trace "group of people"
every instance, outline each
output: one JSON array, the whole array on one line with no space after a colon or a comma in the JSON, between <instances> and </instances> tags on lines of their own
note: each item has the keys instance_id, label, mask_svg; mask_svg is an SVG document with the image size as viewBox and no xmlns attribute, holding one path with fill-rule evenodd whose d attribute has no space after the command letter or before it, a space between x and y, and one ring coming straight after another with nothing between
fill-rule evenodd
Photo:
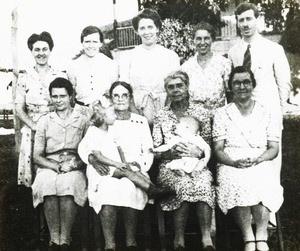
<instances>
[{"instance_id":1,"label":"group of people","mask_svg":"<svg viewBox=\"0 0 300 251\"><path fill-rule=\"evenodd\" d=\"M173 211L174 231L174 250L185 250L184 233L191 204L195 204L202 237L203 251L215 251L211 235L213 211L217 203L224 214L231 211L240 229L245 242L244 251L269 251L267 242L268 236L267 229L270 212L277 212L283 201L283 190L280 184L282 114L289 96L290 87L290 74L288 62L281 46L262 37L258 32L258 12L255 5L245 2L238 6L235 13L242 38L228 53L229 59L211 52L211 46L215 38L214 27L206 22L194 26L194 39L196 54L181 65L176 53L157 44L157 37L162 25L159 15L153 9L144 9L131 21L135 31L141 38L142 44L124 54L118 64L107 54L103 53L103 35L98 27L87 26L81 33L82 52L68 68L66 74L55 70L47 63L54 45L51 35L47 32L31 35L28 40L28 46L36 62L34 67L19 77L16 101L16 111L23 124L18 173L18 183L32 188L34 208L41 204L50 233L49 250L70 250L71 232L78 206L84 206L88 198L89 204L100 217L105 241L105 250L116 250L116 240L115 235L118 211L122 213L126 233L125 238L127 250L138 250L136 239L136 229L139 211L143 210L148 203L158 202L163 211ZM148 173L151 168L158 168L157 180L150 180ZM210 159L217 163L215 176L210 172ZM233 93L233 101L228 103L225 96L228 91ZM154 158L159 160L157 167L153 162ZM252 228L252 220L256 226L255 233Z\"/></svg>"}]
</instances>

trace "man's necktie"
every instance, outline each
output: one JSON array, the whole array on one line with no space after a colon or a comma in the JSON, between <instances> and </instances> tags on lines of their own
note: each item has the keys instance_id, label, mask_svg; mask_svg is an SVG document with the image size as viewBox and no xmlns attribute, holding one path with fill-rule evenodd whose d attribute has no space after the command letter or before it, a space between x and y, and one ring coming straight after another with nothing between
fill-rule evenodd
<instances>
[{"instance_id":1,"label":"man's necktie","mask_svg":"<svg viewBox=\"0 0 300 251\"><path fill-rule=\"evenodd\" d=\"M251 55L250 48L250 44L248 44L247 49L244 54L243 66L250 69L251 67Z\"/></svg>"}]
</instances>

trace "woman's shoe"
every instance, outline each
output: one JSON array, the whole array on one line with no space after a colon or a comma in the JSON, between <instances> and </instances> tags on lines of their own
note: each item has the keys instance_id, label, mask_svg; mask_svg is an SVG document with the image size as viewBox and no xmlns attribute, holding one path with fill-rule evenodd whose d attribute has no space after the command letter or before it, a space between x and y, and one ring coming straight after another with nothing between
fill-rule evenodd
<instances>
[{"instance_id":1,"label":"woman's shoe","mask_svg":"<svg viewBox=\"0 0 300 251\"><path fill-rule=\"evenodd\" d=\"M185 247L181 246L179 246L175 248L174 251L185 251Z\"/></svg>"},{"instance_id":2,"label":"woman's shoe","mask_svg":"<svg viewBox=\"0 0 300 251\"><path fill-rule=\"evenodd\" d=\"M49 249L47 250L52 251L59 251L60 250L60 246L57 244L53 242L51 242L50 246L49 244Z\"/></svg>"},{"instance_id":3,"label":"woman's shoe","mask_svg":"<svg viewBox=\"0 0 300 251\"><path fill-rule=\"evenodd\" d=\"M125 250L128 251L138 251L139 250L137 246L127 246Z\"/></svg>"},{"instance_id":4,"label":"woman's shoe","mask_svg":"<svg viewBox=\"0 0 300 251\"><path fill-rule=\"evenodd\" d=\"M70 246L66 244L62 244L60 247L60 251L71 251L71 250Z\"/></svg>"},{"instance_id":5,"label":"woman's shoe","mask_svg":"<svg viewBox=\"0 0 300 251\"><path fill-rule=\"evenodd\" d=\"M244 251L256 251L256 241L254 240L248 240L250 241L245 241L244 244Z\"/></svg>"},{"instance_id":6,"label":"woman's shoe","mask_svg":"<svg viewBox=\"0 0 300 251\"><path fill-rule=\"evenodd\" d=\"M256 250L259 251L269 251L269 247L267 243L267 240L256 240Z\"/></svg>"},{"instance_id":7,"label":"woman's shoe","mask_svg":"<svg viewBox=\"0 0 300 251\"><path fill-rule=\"evenodd\" d=\"M213 246L209 245L205 247L204 246L203 251L215 251L215 248Z\"/></svg>"}]
</instances>

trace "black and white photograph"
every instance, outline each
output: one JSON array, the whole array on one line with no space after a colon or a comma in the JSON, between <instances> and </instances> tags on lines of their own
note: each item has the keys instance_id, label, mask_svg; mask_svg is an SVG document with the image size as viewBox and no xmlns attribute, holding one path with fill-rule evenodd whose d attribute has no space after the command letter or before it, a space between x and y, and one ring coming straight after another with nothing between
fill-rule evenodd
<instances>
[{"instance_id":1,"label":"black and white photograph","mask_svg":"<svg viewBox=\"0 0 300 251\"><path fill-rule=\"evenodd\" d=\"M51 0L12 0L0 2L0 251L300 251L300 0Z\"/></svg>"}]
</instances>

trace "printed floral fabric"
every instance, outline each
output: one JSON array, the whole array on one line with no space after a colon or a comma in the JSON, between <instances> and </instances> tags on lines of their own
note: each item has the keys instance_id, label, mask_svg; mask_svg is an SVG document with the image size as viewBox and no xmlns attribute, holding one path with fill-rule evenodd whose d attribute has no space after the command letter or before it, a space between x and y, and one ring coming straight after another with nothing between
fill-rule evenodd
<instances>
[{"instance_id":1,"label":"printed floral fabric","mask_svg":"<svg viewBox=\"0 0 300 251\"><path fill-rule=\"evenodd\" d=\"M232 103L218 110L215 115L213 127L213 140L216 141L224 140L224 151L233 160L248 158L258 158L267 148L268 140L278 142L280 135L280 128L277 122L266 109L256 101L253 111L249 117L243 117L234 103ZM244 169L239 169L234 167L221 164L218 168L217 175L217 180L218 186L216 187L217 197L217 201L221 209L224 213L237 206L250 206L258 204L261 202L270 210L276 212L281 206L283 199L283 189L277 181L274 171L276 171L273 161L265 161L257 165Z\"/></svg>"},{"instance_id":2,"label":"printed floral fabric","mask_svg":"<svg viewBox=\"0 0 300 251\"><path fill-rule=\"evenodd\" d=\"M20 75L17 84L16 103L20 104L24 104L26 110L28 115L34 122L38 121L40 117L54 110L54 108L51 103L49 92L49 85L55 78L60 77L67 77L63 72L57 71L51 68L42 80L39 75L35 69L31 68L24 74ZM22 137L20 148L19 160L18 167L18 185L24 185L30 187L32 184L35 173L32 163L32 153L33 147L34 133L25 124L21 131Z\"/></svg>"},{"instance_id":3,"label":"printed floral fabric","mask_svg":"<svg viewBox=\"0 0 300 251\"><path fill-rule=\"evenodd\" d=\"M215 194L213 184L212 186L213 178L211 172L206 168L199 172L193 177L189 175L186 175L182 177L178 176L171 170L165 167L167 161L162 161L159 168L159 173L157 181L160 184L168 186L176 190L177 195L166 200L161 201L161 206L164 211L171 211L177 209L183 201L194 202L200 201L205 202L211 207L213 208L215 203ZM157 147L163 144L167 144L174 135L174 131L177 123L179 122L176 116L169 106L167 106L159 111L154 120L153 136L154 142L154 146ZM195 116L201 122L201 135L208 144L210 144L211 138L211 125L210 118L211 114L207 109L195 104L190 104L185 115Z\"/></svg>"},{"instance_id":4,"label":"printed floral fabric","mask_svg":"<svg viewBox=\"0 0 300 251\"><path fill-rule=\"evenodd\" d=\"M226 92L227 84L231 70L231 61L223 56L214 54L207 66L203 69L197 62L197 53L196 55L187 60L181 67L182 70L186 72L189 76L190 82L189 89L190 97L191 101L203 104L206 108L210 109L214 109L225 105L226 99Z\"/></svg>"}]
</instances>

